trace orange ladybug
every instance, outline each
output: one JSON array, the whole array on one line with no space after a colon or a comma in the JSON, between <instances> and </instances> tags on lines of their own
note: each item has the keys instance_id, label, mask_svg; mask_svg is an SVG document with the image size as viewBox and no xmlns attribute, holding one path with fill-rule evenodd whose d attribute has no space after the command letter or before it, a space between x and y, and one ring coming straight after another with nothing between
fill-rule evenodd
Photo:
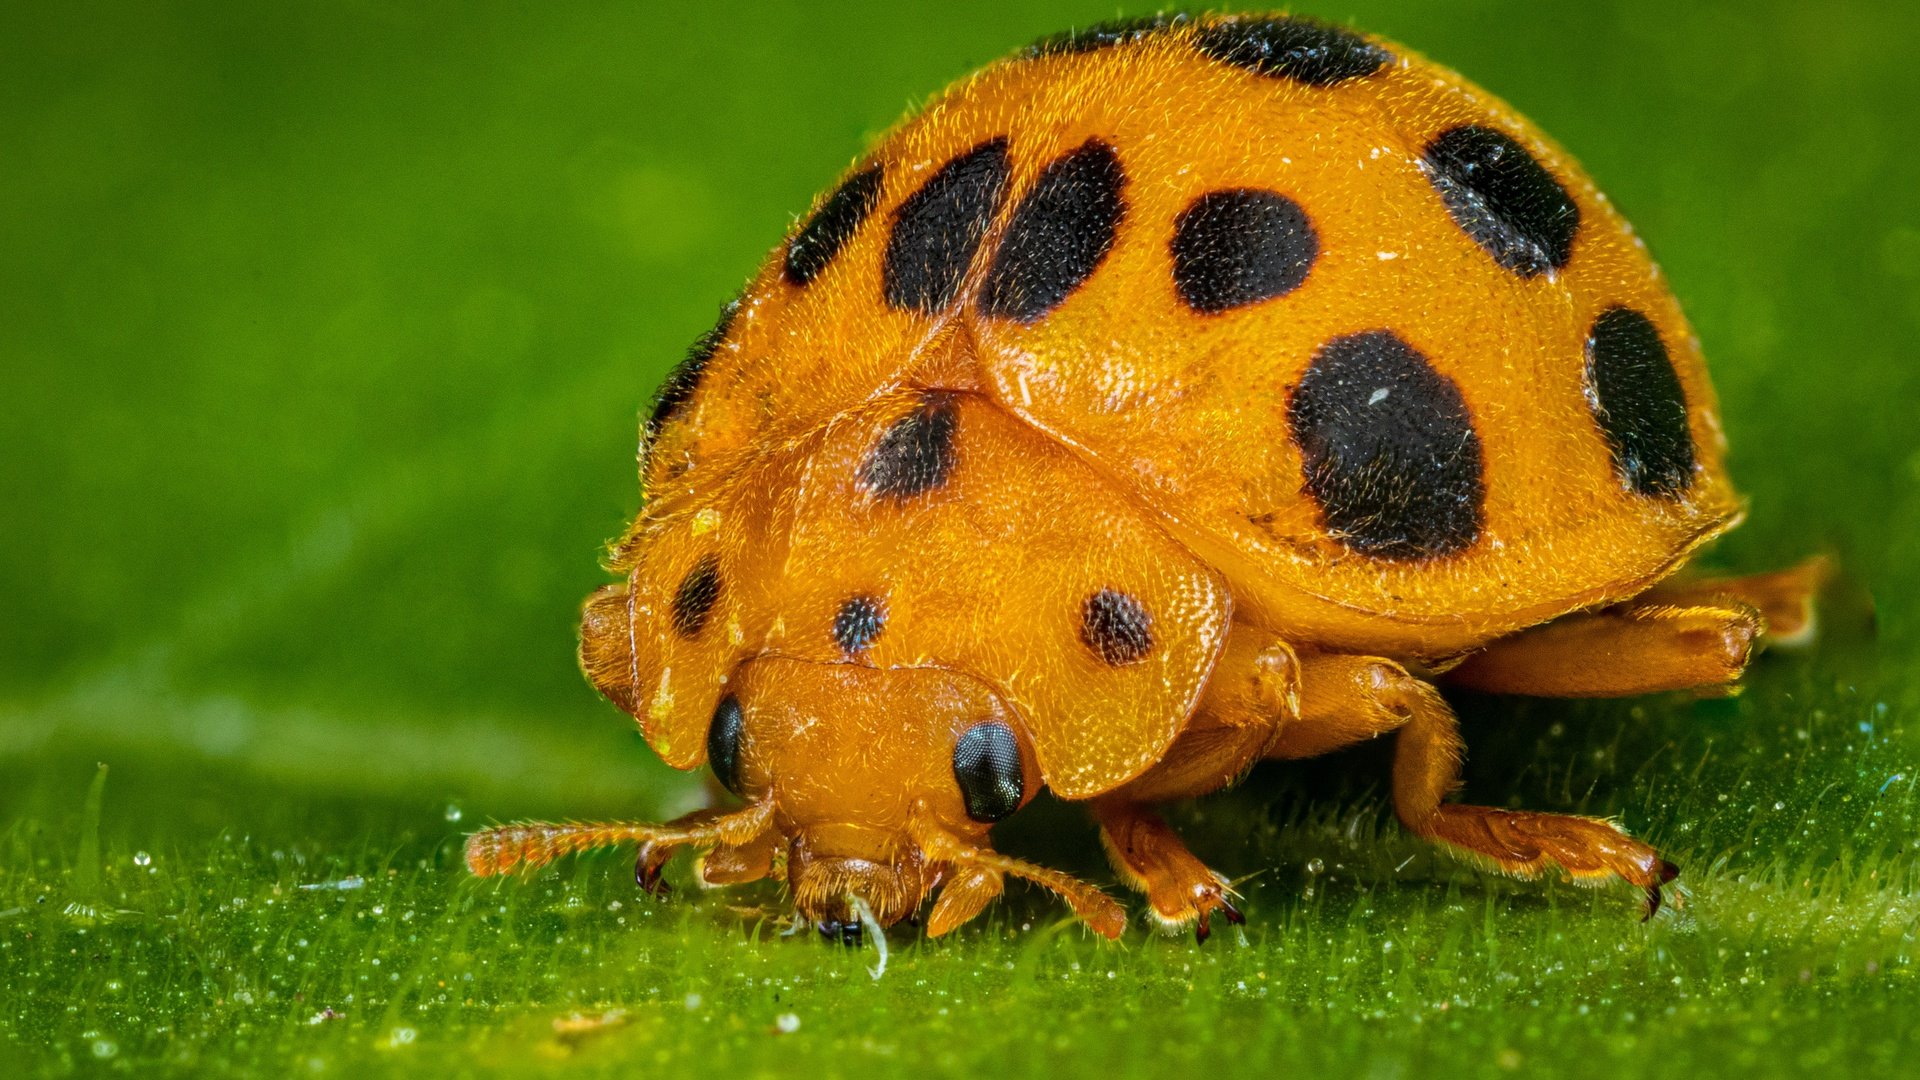
<instances>
[{"instance_id":1,"label":"orange ladybug","mask_svg":"<svg viewBox=\"0 0 1920 1080\"><path fill-rule=\"evenodd\" d=\"M707 883L783 878L800 915L848 941L930 906L926 932L941 935L981 912L1012 874L1057 892L1099 934L1118 936L1124 911L1100 889L991 850L988 832L1042 789L1089 803L1119 878L1145 894L1153 919L1206 936L1213 913L1239 922L1227 882L1189 851L1153 807L1225 788L1261 759L1299 759L1395 732L1394 808L1413 833L1504 873L1631 883L1653 913L1676 867L1608 821L1454 803L1463 745L1439 686L1560 698L1731 686L1759 642L1808 634L1820 565L1736 580L1676 580L1688 556L1741 518L1701 348L1643 245L1571 158L1495 97L1394 44L1303 18L1162 16L1051 37L960 82L884 139L824 196L660 390L641 444L645 507L612 554L622 580L586 602L580 655L587 675L675 768L706 764L742 804L669 824L506 825L471 837L467 862L483 876L597 845L637 841L646 886L677 847L701 848Z\"/></svg>"}]
</instances>

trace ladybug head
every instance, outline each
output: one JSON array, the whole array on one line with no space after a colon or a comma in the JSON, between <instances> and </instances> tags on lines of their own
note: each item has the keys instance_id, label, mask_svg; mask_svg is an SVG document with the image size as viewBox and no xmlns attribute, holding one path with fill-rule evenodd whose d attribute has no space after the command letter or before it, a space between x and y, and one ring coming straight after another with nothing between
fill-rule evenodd
<instances>
[{"instance_id":1,"label":"ladybug head","mask_svg":"<svg viewBox=\"0 0 1920 1080\"><path fill-rule=\"evenodd\" d=\"M785 860L786 879L800 914L826 929L857 925L863 914L887 926L915 912L928 893L951 877L954 852L985 849L989 827L1023 806L1040 789L1039 772L1015 718L982 682L951 672L932 668L880 670L863 666L765 658L741 665L716 711L707 738L708 761L720 783L749 803L769 803Z\"/></svg>"},{"instance_id":2,"label":"ladybug head","mask_svg":"<svg viewBox=\"0 0 1920 1080\"><path fill-rule=\"evenodd\" d=\"M1038 767L1020 722L984 683L956 672L933 668L884 669L763 656L736 668L708 726L707 759L718 781L747 804L733 812L702 811L669 825L510 826L477 834L468 846L468 863L478 873L499 873L523 862L535 866L565 852L631 840L641 842L640 877L647 884L678 845L710 848L699 872L711 885L739 882L783 871L798 914L838 941L860 941L862 925L889 926L913 914L937 891L926 929L936 936L972 918L999 894L1008 873L1056 891L1100 932L1117 937L1125 918L1112 899L1071 877L998 854L988 846L988 829L1023 806L1041 787Z\"/></svg>"}]
</instances>

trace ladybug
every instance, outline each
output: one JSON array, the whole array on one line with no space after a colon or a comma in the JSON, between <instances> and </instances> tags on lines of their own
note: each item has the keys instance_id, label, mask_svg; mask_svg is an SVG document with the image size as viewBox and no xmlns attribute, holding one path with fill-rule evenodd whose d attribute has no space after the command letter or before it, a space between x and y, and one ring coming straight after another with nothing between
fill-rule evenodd
<instances>
[{"instance_id":1,"label":"ladybug","mask_svg":"<svg viewBox=\"0 0 1920 1080\"><path fill-rule=\"evenodd\" d=\"M1169 929L1242 919L1226 880L1191 853L1154 807L1226 788L1261 759L1301 759L1394 733L1393 807L1410 832L1494 870L1635 886L1650 917L1677 868L1608 820L1455 803L1463 745L1442 687L1558 698L1730 689L1761 642L1807 636L1822 564L1734 580L1686 579L1675 571L1742 516L1700 346L1643 245L1573 160L1500 100L1395 44L1302 17L1176 15L1093 27L1046 39L958 83L883 139L823 196L667 380L643 426L643 510L611 554L621 579L586 602L579 651L586 674L673 767L708 766L741 804L668 824L503 825L470 838L468 864L483 876L608 843L638 842L640 883L652 887L674 849L701 848L706 883L783 879L800 916L842 941L928 910L926 933L942 935L984 910L1011 875L1053 890L1098 934L1120 935L1124 909L1101 889L991 849L989 831L1045 789L1090 806L1117 874Z\"/></svg>"}]
</instances>

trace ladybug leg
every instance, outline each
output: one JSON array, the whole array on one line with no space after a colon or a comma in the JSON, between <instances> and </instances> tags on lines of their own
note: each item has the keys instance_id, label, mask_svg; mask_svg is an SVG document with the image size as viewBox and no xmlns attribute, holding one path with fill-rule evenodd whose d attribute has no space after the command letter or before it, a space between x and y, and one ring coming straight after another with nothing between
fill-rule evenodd
<instances>
[{"instance_id":1,"label":"ladybug leg","mask_svg":"<svg viewBox=\"0 0 1920 1080\"><path fill-rule=\"evenodd\" d=\"M1532 877L1557 868L1579 881L1598 882L1617 877L1643 890L1649 915L1658 905L1659 888L1679 872L1653 849L1607 821L1577 816L1509 810L1444 802L1458 786L1463 749L1454 715L1435 688L1388 660L1327 655L1309 660L1303 670L1302 727L1345 713L1348 724L1399 728L1393 779L1395 810L1402 823L1416 835L1510 875Z\"/></svg>"},{"instance_id":2,"label":"ladybug leg","mask_svg":"<svg viewBox=\"0 0 1920 1080\"><path fill-rule=\"evenodd\" d=\"M928 931L930 936L940 936L979 912L1001 889L1008 874L1048 889L1064 900L1092 931L1111 940L1122 935L1127 919L1123 908L1102 891L1061 872L1001 854L983 846L972 846L938 829L917 831L914 838L931 861L951 864L952 877L935 904Z\"/></svg>"},{"instance_id":3,"label":"ladybug leg","mask_svg":"<svg viewBox=\"0 0 1920 1080\"><path fill-rule=\"evenodd\" d=\"M636 885L643 891L656 897L666 897L672 890L662 876L666 866L684 843L673 839L649 839L640 840L636 852L634 878ZM667 823L668 829L693 830L708 826L725 816L720 810L706 808L695 810Z\"/></svg>"},{"instance_id":4,"label":"ladybug leg","mask_svg":"<svg viewBox=\"0 0 1920 1080\"><path fill-rule=\"evenodd\" d=\"M1211 915L1218 910L1228 921L1239 925L1245 919L1231 901L1233 891L1224 878L1204 865L1162 819L1145 806L1119 799L1101 799L1093 805L1100 824L1102 842L1118 875L1132 887L1146 895L1153 919L1171 933L1193 925L1197 941L1205 942L1210 933Z\"/></svg>"},{"instance_id":5,"label":"ladybug leg","mask_svg":"<svg viewBox=\"0 0 1920 1080\"><path fill-rule=\"evenodd\" d=\"M1683 605L1642 601L1571 615L1496 641L1445 674L1448 684L1486 692L1548 697L1618 697L1681 689L1729 691L1744 670L1767 623L1757 609L1736 601L1720 600Z\"/></svg>"},{"instance_id":6,"label":"ladybug leg","mask_svg":"<svg viewBox=\"0 0 1920 1080\"><path fill-rule=\"evenodd\" d=\"M1564 617L1494 642L1466 659L1443 677L1448 684L1489 692L1551 697L1616 697L1671 690L1713 690L1731 687L1744 669L1756 644L1800 645L1813 639L1816 623L1813 601L1831 572L1831 561L1819 556L1785 571L1730 579L1705 579L1664 584L1625 604Z\"/></svg>"},{"instance_id":7,"label":"ladybug leg","mask_svg":"<svg viewBox=\"0 0 1920 1080\"><path fill-rule=\"evenodd\" d=\"M1200 797L1235 783L1255 762L1268 755L1277 739L1299 715L1300 661L1289 644L1237 622L1203 699L1189 723L1157 763L1146 772L1110 794L1111 798L1133 804L1156 804Z\"/></svg>"},{"instance_id":8,"label":"ladybug leg","mask_svg":"<svg viewBox=\"0 0 1920 1080\"><path fill-rule=\"evenodd\" d=\"M1185 731L1149 771L1093 803L1104 846L1120 878L1147 896L1152 917L1170 932L1192 926L1199 941L1208 939L1215 911L1235 925L1244 921L1225 879L1200 862L1177 835L1150 807L1155 804L1199 797L1232 784L1266 753L1299 713L1300 661L1288 644L1254 627L1236 623L1207 693Z\"/></svg>"},{"instance_id":9,"label":"ladybug leg","mask_svg":"<svg viewBox=\"0 0 1920 1080\"><path fill-rule=\"evenodd\" d=\"M1763 640L1770 645L1793 647L1811 643L1817 632L1815 601L1820 590L1834 575L1833 561L1825 556L1815 556L1785 570L1735 578L1710 578L1664 582L1642 596L1641 601L1681 606L1720 603L1744 604L1757 610L1765 620Z\"/></svg>"},{"instance_id":10,"label":"ladybug leg","mask_svg":"<svg viewBox=\"0 0 1920 1080\"><path fill-rule=\"evenodd\" d=\"M970 866L962 868L944 884L930 914L926 927L927 937L940 937L972 919L1001 894L1004 888L1004 873L992 867Z\"/></svg>"},{"instance_id":11,"label":"ladybug leg","mask_svg":"<svg viewBox=\"0 0 1920 1080\"><path fill-rule=\"evenodd\" d=\"M772 872L776 845L777 833L770 830L741 844L721 844L703 855L698 863L697 878L708 886L743 884L763 879Z\"/></svg>"},{"instance_id":12,"label":"ladybug leg","mask_svg":"<svg viewBox=\"0 0 1920 1080\"><path fill-rule=\"evenodd\" d=\"M1195 720L1213 726L1243 732L1262 731L1270 740L1280 727L1299 714L1300 659L1289 644L1247 624L1236 622L1230 628L1228 640ZM1179 798L1205 792L1184 792Z\"/></svg>"},{"instance_id":13,"label":"ladybug leg","mask_svg":"<svg viewBox=\"0 0 1920 1080\"><path fill-rule=\"evenodd\" d=\"M1324 755L1395 731L1406 721L1404 715L1376 701L1376 690L1407 674L1393 662L1338 655L1311 656L1303 663L1301 709L1298 719L1284 727L1266 756L1273 759L1296 760Z\"/></svg>"}]
</instances>

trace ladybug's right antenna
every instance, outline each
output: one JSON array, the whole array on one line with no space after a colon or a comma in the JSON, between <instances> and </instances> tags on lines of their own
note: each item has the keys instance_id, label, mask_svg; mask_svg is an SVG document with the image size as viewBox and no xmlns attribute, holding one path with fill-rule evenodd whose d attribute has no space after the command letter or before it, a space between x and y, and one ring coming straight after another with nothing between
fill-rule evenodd
<instances>
[{"instance_id":1,"label":"ladybug's right antenna","mask_svg":"<svg viewBox=\"0 0 1920 1080\"><path fill-rule=\"evenodd\" d=\"M521 867L538 868L563 855L632 842L668 848L682 846L710 847L721 844L740 844L759 836L771 825L771 803L757 803L734 813L689 826L620 822L519 823L492 827L470 835L465 846L466 864L473 875L483 877L504 874Z\"/></svg>"}]
</instances>

